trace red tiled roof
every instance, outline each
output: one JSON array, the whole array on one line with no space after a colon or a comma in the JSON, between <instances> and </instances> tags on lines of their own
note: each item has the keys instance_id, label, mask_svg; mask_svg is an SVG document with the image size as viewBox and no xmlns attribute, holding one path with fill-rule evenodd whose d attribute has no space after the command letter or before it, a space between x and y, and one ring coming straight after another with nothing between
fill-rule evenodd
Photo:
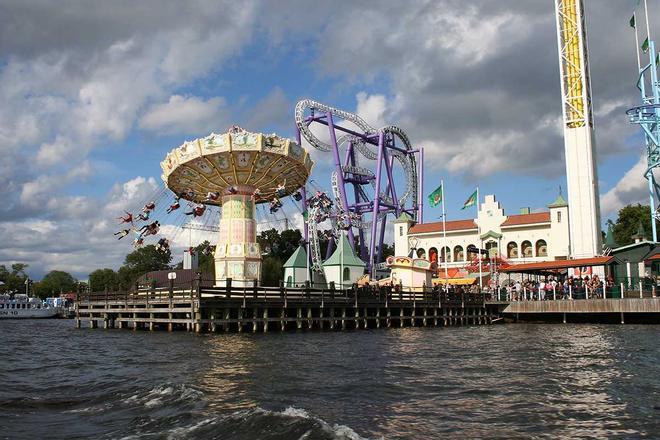
<instances>
[{"instance_id":1,"label":"red tiled roof","mask_svg":"<svg viewBox=\"0 0 660 440\"><path fill-rule=\"evenodd\" d=\"M565 260L547 261L528 263L514 264L500 270L502 272L519 273L551 271L561 269L579 267L602 266L610 263L614 260L614 256L600 256L598 257Z\"/></svg>"},{"instance_id":2,"label":"red tiled roof","mask_svg":"<svg viewBox=\"0 0 660 440\"><path fill-rule=\"evenodd\" d=\"M660 259L660 253L658 254L656 254L644 260L645 261L659 261Z\"/></svg>"},{"instance_id":3,"label":"red tiled roof","mask_svg":"<svg viewBox=\"0 0 660 440\"><path fill-rule=\"evenodd\" d=\"M507 220L503 222L501 226L512 226L532 224L539 223L545 223L550 222L550 212L542 212L538 213L522 214L508 216Z\"/></svg>"},{"instance_id":4,"label":"red tiled roof","mask_svg":"<svg viewBox=\"0 0 660 440\"><path fill-rule=\"evenodd\" d=\"M414 234L418 233L422 233L443 232L443 222L436 222L432 223L426 223L418 224L410 228L409 233ZM446 230L449 231L464 230L473 229L477 229L477 226L473 219L464 220L446 221Z\"/></svg>"}]
</instances>

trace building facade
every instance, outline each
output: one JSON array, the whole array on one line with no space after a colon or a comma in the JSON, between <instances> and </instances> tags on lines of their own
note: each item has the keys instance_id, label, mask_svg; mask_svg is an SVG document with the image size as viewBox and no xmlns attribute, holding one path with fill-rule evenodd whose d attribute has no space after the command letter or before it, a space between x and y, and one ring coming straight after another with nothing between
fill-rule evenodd
<instances>
[{"instance_id":1,"label":"building facade","mask_svg":"<svg viewBox=\"0 0 660 440\"><path fill-rule=\"evenodd\" d=\"M560 194L552 204L548 205L548 211L531 213L528 208L521 210L520 214L506 215L504 210L496 200L494 195L487 195L480 205L477 218L451 221L446 221L446 234L442 222L416 224L404 214L393 223L395 242L395 255L400 256L408 255L413 247L417 257L424 257L433 262L437 262L441 269L446 261L448 267L462 267L478 256L467 248L487 249L491 257L498 257L506 260L513 264L518 263L564 259L568 259L570 255L568 204Z\"/></svg>"}]
</instances>

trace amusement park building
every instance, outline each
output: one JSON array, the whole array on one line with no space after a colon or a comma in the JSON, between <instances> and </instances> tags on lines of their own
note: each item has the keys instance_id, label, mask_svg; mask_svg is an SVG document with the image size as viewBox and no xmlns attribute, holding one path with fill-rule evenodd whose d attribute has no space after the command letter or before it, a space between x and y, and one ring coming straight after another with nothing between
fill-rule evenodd
<instances>
[{"instance_id":1,"label":"amusement park building","mask_svg":"<svg viewBox=\"0 0 660 440\"><path fill-rule=\"evenodd\" d=\"M403 215L394 222L395 255L408 255L411 249L411 242L415 243L418 255L443 265L446 254L448 267L463 267L477 255L466 251L470 245L489 251L490 256L496 256L514 263L567 259L570 255L569 240L568 204L560 194L552 204L548 205L548 211L531 213L528 208L521 210L520 214L506 215L493 195L487 195L478 212L477 219L446 221L446 235L441 222L416 224L408 216Z\"/></svg>"}]
</instances>

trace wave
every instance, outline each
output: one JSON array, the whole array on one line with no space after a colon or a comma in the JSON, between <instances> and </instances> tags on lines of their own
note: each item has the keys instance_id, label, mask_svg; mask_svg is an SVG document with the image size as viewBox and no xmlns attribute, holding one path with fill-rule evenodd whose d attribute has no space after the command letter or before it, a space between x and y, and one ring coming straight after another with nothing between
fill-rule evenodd
<instances>
[{"instance_id":1,"label":"wave","mask_svg":"<svg viewBox=\"0 0 660 440\"><path fill-rule=\"evenodd\" d=\"M128 405L141 405L147 408L152 408L173 404L179 402L187 402L199 400L203 396L202 392L183 384L164 384L153 388L145 393L141 394L134 394L122 400L122 403Z\"/></svg>"},{"instance_id":2,"label":"wave","mask_svg":"<svg viewBox=\"0 0 660 440\"><path fill-rule=\"evenodd\" d=\"M288 440L292 439L307 440L367 440L348 426L337 424L331 424L318 417L313 416L303 409L292 407L288 407L282 411L278 412L257 407L252 409L236 411L229 414L206 417L184 426L149 432L138 432L123 438L125 440L158 438L179 439L183 438L237 440L257 439L272 440Z\"/></svg>"}]
</instances>

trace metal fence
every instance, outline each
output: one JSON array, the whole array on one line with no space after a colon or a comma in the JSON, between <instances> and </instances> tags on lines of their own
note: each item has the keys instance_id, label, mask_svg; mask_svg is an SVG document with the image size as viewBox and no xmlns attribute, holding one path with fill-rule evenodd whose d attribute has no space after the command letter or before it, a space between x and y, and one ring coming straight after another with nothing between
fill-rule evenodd
<instances>
[{"instance_id":1,"label":"metal fence","mask_svg":"<svg viewBox=\"0 0 660 440\"><path fill-rule=\"evenodd\" d=\"M533 301L566 300L614 299L629 298L656 298L659 287L655 280L647 278L618 278L605 283L601 282L598 287L592 287L584 284L578 285L569 284L565 285L560 283L550 288L546 287L542 289L537 286L529 286L521 285L520 289L510 288L511 289L501 288L490 295L501 301Z\"/></svg>"}]
</instances>

